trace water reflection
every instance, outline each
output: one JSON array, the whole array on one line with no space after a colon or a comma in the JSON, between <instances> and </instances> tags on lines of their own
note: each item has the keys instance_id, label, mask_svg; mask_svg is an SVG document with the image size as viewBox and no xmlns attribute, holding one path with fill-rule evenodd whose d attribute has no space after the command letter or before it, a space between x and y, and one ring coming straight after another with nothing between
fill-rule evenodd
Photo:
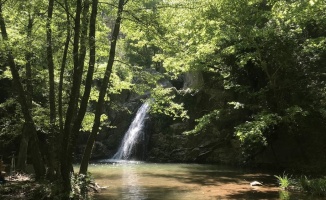
<instances>
[{"instance_id":1,"label":"water reflection","mask_svg":"<svg viewBox=\"0 0 326 200\"><path fill-rule=\"evenodd\" d=\"M283 200L290 200L291 198L290 197L290 193L289 192L284 190L280 190L279 193L280 199Z\"/></svg>"},{"instance_id":2,"label":"water reflection","mask_svg":"<svg viewBox=\"0 0 326 200\"><path fill-rule=\"evenodd\" d=\"M128 199L133 200L146 199L145 193L143 191L142 184L139 183L139 177L138 179L137 169L135 164L131 165L132 164L121 164L121 169L122 169L121 173L122 185L122 199Z\"/></svg>"}]
</instances>

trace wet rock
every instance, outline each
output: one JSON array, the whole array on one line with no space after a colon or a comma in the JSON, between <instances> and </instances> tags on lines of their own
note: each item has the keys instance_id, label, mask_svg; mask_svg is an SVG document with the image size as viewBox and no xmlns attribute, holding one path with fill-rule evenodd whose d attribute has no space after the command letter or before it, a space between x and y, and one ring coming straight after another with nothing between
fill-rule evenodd
<instances>
[{"instance_id":1,"label":"wet rock","mask_svg":"<svg viewBox=\"0 0 326 200\"><path fill-rule=\"evenodd\" d=\"M250 183L250 186L262 186L263 184L257 181L254 181Z\"/></svg>"},{"instance_id":2,"label":"wet rock","mask_svg":"<svg viewBox=\"0 0 326 200\"><path fill-rule=\"evenodd\" d=\"M187 123L176 123L171 125L170 124L170 128L176 131L178 130L179 132L181 130L182 131L186 130L187 126Z\"/></svg>"}]
</instances>

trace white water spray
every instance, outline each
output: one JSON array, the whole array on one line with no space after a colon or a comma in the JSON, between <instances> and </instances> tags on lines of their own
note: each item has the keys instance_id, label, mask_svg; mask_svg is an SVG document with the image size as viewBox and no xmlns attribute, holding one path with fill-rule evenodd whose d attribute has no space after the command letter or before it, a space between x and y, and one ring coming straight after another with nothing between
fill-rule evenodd
<instances>
[{"instance_id":1,"label":"white water spray","mask_svg":"<svg viewBox=\"0 0 326 200\"><path fill-rule=\"evenodd\" d=\"M146 116L149 109L149 105L146 101L138 110L135 117L132 122L123 139L117 152L112 158L112 159L119 160L126 160L130 158L133 148L142 137L143 133L142 129L143 129Z\"/></svg>"}]
</instances>

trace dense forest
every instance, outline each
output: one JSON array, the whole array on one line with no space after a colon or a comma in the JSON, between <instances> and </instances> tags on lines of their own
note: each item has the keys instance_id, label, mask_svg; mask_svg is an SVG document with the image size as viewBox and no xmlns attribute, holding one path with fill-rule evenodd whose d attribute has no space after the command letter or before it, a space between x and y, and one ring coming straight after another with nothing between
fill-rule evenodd
<instances>
[{"instance_id":1,"label":"dense forest","mask_svg":"<svg viewBox=\"0 0 326 200\"><path fill-rule=\"evenodd\" d=\"M32 164L36 179L59 183L57 191L64 199L68 199L71 188L72 165L78 161L80 168L78 174L87 174L89 161L92 157L92 150L96 145L104 146L105 152L98 157L111 156L116 149L125 128L129 124L135 110L141 103L147 101L150 105L150 117L147 129L151 134L147 139L147 154L142 159L155 162L186 162L219 163L250 166L265 165L276 167L293 168L304 172L315 171L322 172L326 166L326 66L326 4L324 0L297 1L293 0L104 0L0 0L0 129L0 154L5 162L9 162L12 155L16 155L16 171L27 172L28 164Z\"/></svg>"}]
</instances>

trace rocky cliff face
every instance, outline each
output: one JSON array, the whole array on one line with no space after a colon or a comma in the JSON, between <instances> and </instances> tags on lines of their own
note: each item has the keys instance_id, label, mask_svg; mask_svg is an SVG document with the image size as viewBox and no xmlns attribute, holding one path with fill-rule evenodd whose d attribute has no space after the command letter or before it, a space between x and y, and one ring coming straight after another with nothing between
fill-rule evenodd
<instances>
[{"instance_id":1,"label":"rocky cliff face","mask_svg":"<svg viewBox=\"0 0 326 200\"><path fill-rule=\"evenodd\" d=\"M203 134L195 136L186 136L184 132L193 128L195 119L201 116L202 109L208 109L201 106L208 104L202 101L207 99L201 91L204 81L202 73L198 72L194 72L185 74L178 79L169 83L165 81L167 87L175 87L184 91L184 94L176 94L178 101L185 103L190 115L190 120L184 121L175 121L171 118L167 116L156 114L150 116L145 128L146 136L144 140L145 144L139 144L137 149L135 150L138 158L155 162L192 162L205 161L207 156L214 155L211 151L215 148L214 144L215 140L210 144L206 143L207 135ZM130 124L137 110L142 105L141 99L145 99L147 96L138 96L128 91L124 91L120 94L110 96L110 105L107 106L107 111L110 121L110 127L103 127L98 137L93 151L92 158L97 159L108 158L112 157L118 148L122 139ZM81 157L83 147L87 139L87 132L80 137L80 147L76 152L77 158ZM196 143L200 140L200 143ZM146 151L141 153L141 151Z\"/></svg>"},{"instance_id":2,"label":"rocky cliff face","mask_svg":"<svg viewBox=\"0 0 326 200\"><path fill-rule=\"evenodd\" d=\"M195 120L218 105L212 104L218 99L222 102L225 98L225 93L219 89L209 90L204 89L204 80L205 78L201 72L191 72L183 75L177 80L172 81L166 85L184 91L177 94L177 101L184 103L190 117L190 119L185 121L178 120L174 120L170 117L159 114L151 114L145 125L145 129L146 135L144 139L144 144L139 144L135 151L136 158L154 162L190 162L215 163L219 162L226 163L231 163L238 154L238 144L231 140L222 137L228 134L219 131L213 126L205 131L194 135L187 135L183 132L193 129L196 123ZM92 155L92 159L96 159L111 158L117 150L123 137L129 126L137 110L142 105L141 99L148 98L145 96L138 96L127 91L123 91L121 94L111 96L107 111L110 119L110 127L103 127L97 139ZM87 133L80 138L80 143L85 145L87 138ZM77 153L77 159L82 153L83 145L81 145Z\"/></svg>"},{"instance_id":3,"label":"rocky cliff face","mask_svg":"<svg viewBox=\"0 0 326 200\"><path fill-rule=\"evenodd\" d=\"M239 121L243 120L243 116L247 114L242 112L234 112L234 109L227 109L227 103L233 94L220 87L221 84L212 85L216 80L210 82L211 78L210 74L202 74L197 71L192 74L187 74L177 80L171 81L169 85L185 92L176 93L177 101L183 102L190 118L184 121L180 120L174 120L167 116L159 114L151 114L145 126L146 137L143 144L139 144L136 152L138 159L154 162L186 162L209 163L242 164L240 143L234 135L234 128ZM316 124L312 126L304 126L294 134L283 131L281 126L277 133L266 148L253 157L251 164L275 166L281 167L296 166L314 166L318 165L321 168L326 165L326 156L322 153L325 149L326 137L320 128L326 125L311 118L311 122L302 122L302 124ZM109 114L111 125L117 128L103 128L98 137L93 156L94 159L101 158L110 158L116 151L137 110L142 104L141 99L146 97L140 97L125 90L123 94L112 96L110 109L106 110ZM219 119L213 119L211 124L196 134L190 135L183 134L187 131L192 130L197 123L195 120L201 117L210 111L219 108L224 108ZM113 106L120 109L111 109ZM208 83L210 87L205 87Z\"/></svg>"},{"instance_id":4,"label":"rocky cliff face","mask_svg":"<svg viewBox=\"0 0 326 200\"><path fill-rule=\"evenodd\" d=\"M236 157L239 155L239 145L233 140L226 136L230 133L220 132L214 124L206 129L198 133L190 135L185 134L185 132L193 129L196 123L195 120L201 117L206 113L217 107L216 103L216 99L219 99L222 103L226 97L224 92L218 89L214 90L206 90L204 87L204 75L198 72L191 73L186 73L182 79L184 85L180 88L185 92L183 93L176 94L178 101L183 102L185 107L188 111L189 119L184 121L178 120L174 120L166 116L156 114L151 116L148 132L152 133L151 134L148 150L148 155L147 160L155 162L186 162L209 163L232 163L237 161Z\"/></svg>"},{"instance_id":5,"label":"rocky cliff face","mask_svg":"<svg viewBox=\"0 0 326 200\"><path fill-rule=\"evenodd\" d=\"M124 134L127 130L137 110L140 106L142 104L141 99L145 99L147 96L141 96L131 93L130 91L124 90L121 94L117 95L110 95L110 104L106 108L106 112L109 117L108 125L104 126L100 131L97 137L96 142L94 146L91 159L95 160L98 159L107 159L112 157L116 152L123 138ZM82 133L79 139L79 145L76 152L76 160L80 159L88 137L88 133Z\"/></svg>"}]
</instances>

